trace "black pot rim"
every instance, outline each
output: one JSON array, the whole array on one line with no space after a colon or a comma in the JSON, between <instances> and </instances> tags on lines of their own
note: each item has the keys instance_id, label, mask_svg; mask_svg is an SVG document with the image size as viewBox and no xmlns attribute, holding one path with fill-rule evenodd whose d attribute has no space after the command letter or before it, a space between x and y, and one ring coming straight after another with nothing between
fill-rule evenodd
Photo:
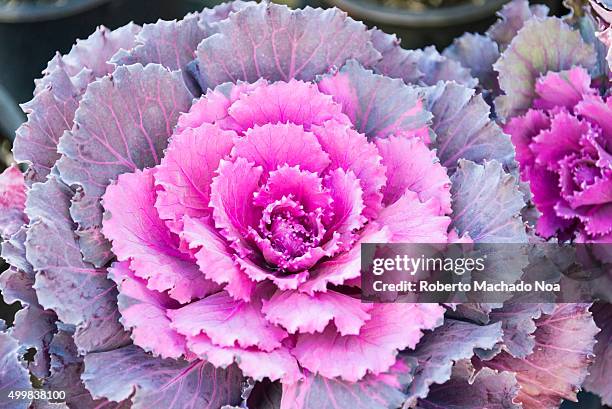
<instances>
[{"instance_id":1,"label":"black pot rim","mask_svg":"<svg viewBox=\"0 0 612 409\"><path fill-rule=\"evenodd\" d=\"M69 17L94 8L111 0L65 0L59 4L55 3L44 4L46 3L36 3L26 2L18 4L0 6L0 23L26 23L46 21Z\"/></svg>"},{"instance_id":2,"label":"black pot rim","mask_svg":"<svg viewBox=\"0 0 612 409\"><path fill-rule=\"evenodd\" d=\"M422 12L416 12L377 4L375 0L326 0L330 5L335 6L347 12L352 16L362 19L366 19L375 23L417 28L440 27L451 25L455 25L473 22L492 15L504 5L508 0L486 0L484 4L480 5L473 5L469 4L436 9L427 10Z\"/></svg>"}]
</instances>

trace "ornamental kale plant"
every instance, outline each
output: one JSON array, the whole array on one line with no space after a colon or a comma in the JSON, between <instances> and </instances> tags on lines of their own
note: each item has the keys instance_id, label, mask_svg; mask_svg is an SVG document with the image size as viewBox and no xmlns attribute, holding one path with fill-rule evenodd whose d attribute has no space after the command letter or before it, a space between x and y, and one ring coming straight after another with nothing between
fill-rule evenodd
<instances>
[{"instance_id":1,"label":"ornamental kale plant","mask_svg":"<svg viewBox=\"0 0 612 409\"><path fill-rule=\"evenodd\" d=\"M598 333L588 304L365 304L359 300L361 242L486 243L525 243L529 236L520 214L526 203L518 183L512 141L493 120L481 91L497 80L485 69L475 70L457 49L441 55L434 49L404 50L395 37L367 28L336 9L290 9L281 5L235 2L186 16L182 21L161 21L141 27L132 24L111 32L102 28L63 56L56 55L36 84L34 99L24 106L29 120L18 130L14 157L29 168L24 176L15 166L0 176L2 256L11 267L0 277L3 299L22 304L13 324L0 333L3 368L0 385L30 389L30 375L37 390L65 390L67 408L350 408L451 407L555 408L564 399L573 399L585 380ZM565 35L558 44L577 45L570 57L590 61L592 51L570 27L549 21ZM501 20L494 29L514 44L513 21ZM596 313L609 323L606 303ZM31 405L26 399L10 403L19 408ZM506 77L500 76L498 89L506 90ZM590 390L599 391L596 378Z\"/></svg>"},{"instance_id":2,"label":"ornamental kale plant","mask_svg":"<svg viewBox=\"0 0 612 409\"><path fill-rule=\"evenodd\" d=\"M535 220L535 231L541 238L582 243L612 243L612 150L612 100L610 96L610 30L611 14L595 1L591 1L595 16L580 7L564 19L547 17L548 11L541 6L531 6L525 1L514 1L505 6L500 13L500 20L483 35L464 35L443 53L459 62L474 74L487 81L497 115L515 145L520 177L529 189L530 199L538 214ZM601 330L597 337L594 360L584 384L585 388L601 396L604 404L612 404L612 391L610 387L612 354L610 330L612 304L608 294L602 294L602 302L591 307L596 323ZM472 45L479 45L488 50L489 60L484 64L475 57ZM609 251L597 253L602 260L609 261L612 255ZM612 279L609 273L602 286L609 287Z\"/></svg>"},{"instance_id":3,"label":"ornamental kale plant","mask_svg":"<svg viewBox=\"0 0 612 409\"><path fill-rule=\"evenodd\" d=\"M537 95L532 107L523 115L510 119L504 129L510 134L517 149L517 159L521 165L521 177L530 184L534 202L541 215L537 221L537 233L544 237L574 238L578 241L585 242L595 241L612 242L612 161L612 138L612 109L604 97L599 96L597 90L591 87L591 77L583 67L575 67L567 71L547 73L538 79L535 86Z\"/></svg>"}]
</instances>

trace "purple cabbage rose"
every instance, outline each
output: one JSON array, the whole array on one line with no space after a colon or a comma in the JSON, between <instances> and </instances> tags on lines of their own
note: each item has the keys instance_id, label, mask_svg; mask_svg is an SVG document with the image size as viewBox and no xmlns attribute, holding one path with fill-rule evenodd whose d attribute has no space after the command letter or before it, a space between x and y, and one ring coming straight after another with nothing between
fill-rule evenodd
<instances>
[{"instance_id":1,"label":"purple cabbage rose","mask_svg":"<svg viewBox=\"0 0 612 409\"><path fill-rule=\"evenodd\" d=\"M534 202L541 215L537 221L537 233L544 237L574 238L581 242L612 242L612 126L612 99L599 96L597 90L591 87L591 77L585 69L577 67L566 71L549 73L538 79L535 86L536 94L532 107L525 114L511 119L504 128L511 136L517 150L517 159L520 164L522 179L530 184Z\"/></svg>"}]
</instances>

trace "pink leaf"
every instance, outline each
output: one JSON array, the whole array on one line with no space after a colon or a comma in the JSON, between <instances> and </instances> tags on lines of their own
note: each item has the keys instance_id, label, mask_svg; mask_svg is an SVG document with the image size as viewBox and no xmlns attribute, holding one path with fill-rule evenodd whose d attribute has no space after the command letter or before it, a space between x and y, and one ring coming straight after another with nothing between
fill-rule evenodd
<instances>
[{"instance_id":1,"label":"pink leaf","mask_svg":"<svg viewBox=\"0 0 612 409\"><path fill-rule=\"evenodd\" d=\"M359 335L360 328L371 318L368 312L373 306L363 303L357 298L333 291L316 293L312 296L296 291L278 291L268 300L263 301L262 311L268 321L286 328L289 333L309 333L322 332L329 322L333 320L335 326L341 335Z\"/></svg>"},{"instance_id":2,"label":"pink leaf","mask_svg":"<svg viewBox=\"0 0 612 409\"><path fill-rule=\"evenodd\" d=\"M164 358L180 358L185 352L186 339L171 328L171 322L166 313L166 309L175 306L176 302L164 294L148 289L145 282L134 275L127 262L118 262L109 268L109 277L116 283L119 292L118 299L118 306L122 317L121 321L125 328L132 331L132 338L135 344L147 351L150 351Z\"/></svg>"},{"instance_id":3,"label":"pink leaf","mask_svg":"<svg viewBox=\"0 0 612 409\"><path fill-rule=\"evenodd\" d=\"M24 177L20 170L15 166L11 166L5 170L0 175L0 238L7 238L18 231L21 226L27 222L27 218L24 212L26 196Z\"/></svg>"},{"instance_id":4,"label":"pink leaf","mask_svg":"<svg viewBox=\"0 0 612 409\"><path fill-rule=\"evenodd\" d=\"M156 198L154 183L154 169L122 174L116 183L108 187L103 199L106 212L102 233L113 243L113 251L120 261L130 261L130 267L137 277L146 279L148 288L158 291L168 291L171 297L182 303L186 303L195 298L199 298L218 290L218 286L205 278L190 255L183 253L179 250L179 238L169 231L158 215L154 206Z\"/></svg>"},{"instance_id":5,"label":"pink leaf","mask_svg":"<svg viewBox=\"0 0 612 409\"><path fill-rule=\"evenodd\" d=\"M269 352L281 346L281 342L288 334L282 329L275 326L268 322L260 310L262 301L253 299L250 303L234 299L224 292L220 292L178 309L167 311L172 321L172 327L185 336L193 337L204 333L215 345L223 347L231 347L238 346L242 348L255 347L263 351Z\"/></svg>"},{"instance_id":6,"label":"pink leaf","mask_svg":"<svg viewBox=\"0 0 612 409\"><path fill-rule=\"evenodd\" d=\"M388 370L395 362L398 351L407 348L414 348L422 336L423 330L435 328L443 323L444 308L436 304L418 304L398 303L396 304L376 304L369 312L371 317L360 330L359 335L340 336L334 326L329 325L323 333L307 334L298 335L296 345L292 352L303 367L314 373L330 378L339 377L345 380L354 382L362 378L368 373L379 374ZM330 360L330 356L336 357Z\"/></svg>"},{"instance_id":7,"label":"pink leaf","mask_svg":"<svg viewBox=\"0 0 612 409\"><path fill-rule=\"evenodd\" d=\"M163 188L157 193L157 200L155 204L159 214L173 232L178 234L182 228L181 221L183 216L200 217L206 217L212 213L209 207L210 197L210 185L221 160L230 152L234 142L235 133L231 131L224 131L213 125L204 124L197 128L189 128L180 133L173 136L172 141L155 173L155 184Z\"/></svg>"}]
</instances>

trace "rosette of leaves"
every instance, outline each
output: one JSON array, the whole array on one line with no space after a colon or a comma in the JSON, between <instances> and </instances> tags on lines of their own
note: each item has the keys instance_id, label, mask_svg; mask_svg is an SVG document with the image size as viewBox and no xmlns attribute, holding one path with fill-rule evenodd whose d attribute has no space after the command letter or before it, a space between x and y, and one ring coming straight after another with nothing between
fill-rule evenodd
<instances>
[{"instance_id":1,"label":"rosette of leaves","mask_svg":"<svg viewBox=\"0 0 612 409\"><path fill-rule=\"evenodd\" d=\"M536 305L524 310L494 305L465 304L452 311L438 304L363 304L358 300L360 242L428 242L523 243L528 239L520 213L525 203L516 179L506 171L516 168L511 140L490 118L490 108L473 87L477 82L461 65L432 50L403 50L395 37L365 27L337 9L291 9L279 5L235 2L186 16L182 21L162 21L141 27L131 24L111 32L102 28L63 56L56 55L36 84L34 99L24 106L29 118L17 133L14 157L29 166L25 177L13 166L0 179L2 256L12 267L0 277L4 300L22 303L13 325L0 334L4 369L0 384L28 385L31 374L38 388L66 390L69 408L187 408L191 407L306 408L495 407L553 408L582 385L597 333L587 305ZM25 350L35 351L33 360L23 360Z\"/></svg>"}]
</instances>

